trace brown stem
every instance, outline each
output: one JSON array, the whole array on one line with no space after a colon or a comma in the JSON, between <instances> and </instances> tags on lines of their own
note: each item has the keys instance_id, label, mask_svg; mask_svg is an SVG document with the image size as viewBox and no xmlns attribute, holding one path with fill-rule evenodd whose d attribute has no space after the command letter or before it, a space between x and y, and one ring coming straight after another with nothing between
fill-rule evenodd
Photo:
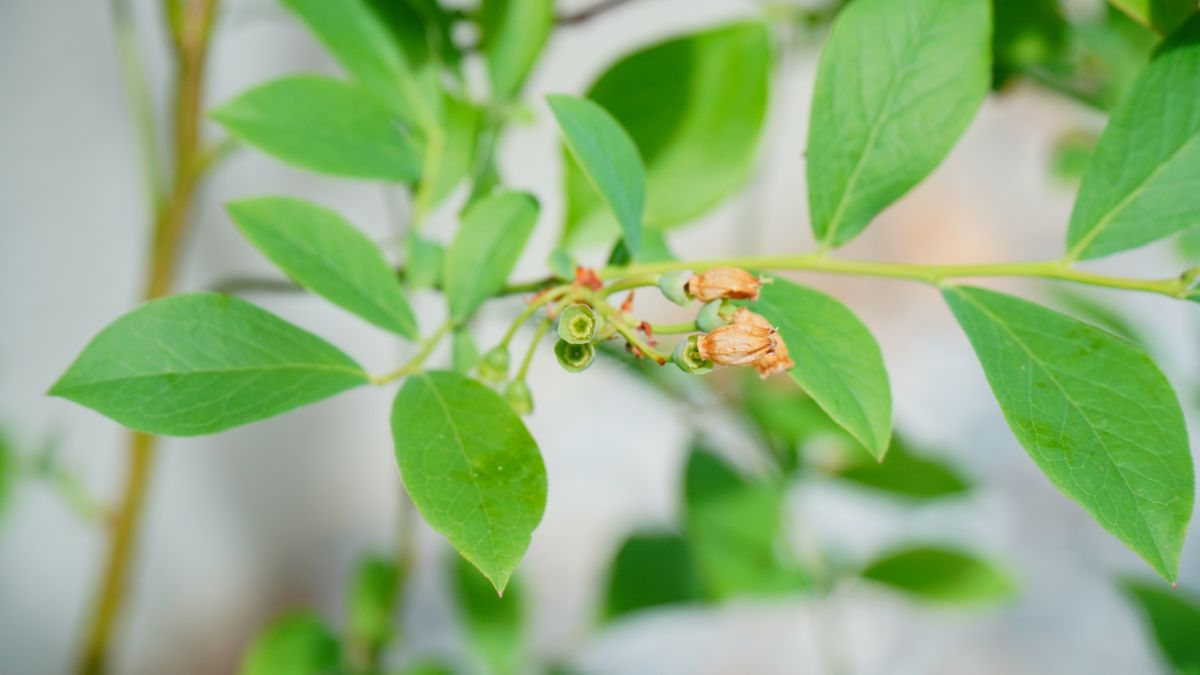
<instances>
[{"instance_id":1,"label":"brown stem","mask_svg":"<svg viewBox=\"0 0 1200 675\"><path fill-rule=\"evenodd\" d=\"M174 161L171 193L167 202L156 214L149 266L143 292L144 299L151 300L168 294L172 287L176 265L199 178L200 119L205 67L213 21L220 0L194 0L184 7L177 44L177 73L175 94ZM129 461L123 492L111 526L108 555L93 609L77 663L77 672L86 675L101 675L109 670L110 644L124 606L144 502L155 455L156 437L134 431L129 437L128 454Z\"/></svg>"},{"instance_id":2,"label":"brown stem","mask_svg":"<svg viewBox=\"0 0 1200 675\"><path fill-rule=\"evenodd\" d=\"M607 12L632 2L635 0L601 0L591 6L572 14L561 15L556 18L556 23L560 25L571 25L582 24Z\"/></svg>"}]
</instances>

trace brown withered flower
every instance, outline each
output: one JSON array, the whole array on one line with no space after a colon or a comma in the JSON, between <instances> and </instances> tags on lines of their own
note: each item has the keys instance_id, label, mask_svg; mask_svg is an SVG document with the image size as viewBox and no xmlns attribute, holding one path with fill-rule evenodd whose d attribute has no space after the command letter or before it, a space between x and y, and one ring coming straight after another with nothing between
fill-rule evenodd
<instances>
[{"instance_id":1,"label":"brown withered flower","mask_svg":"<svg viewBox=\"0 0 1200 675\"><path fill-rule=\"evenodd\" d=\"M772 338L774 342L773 349L769 352L750 364L759 372L760 376L764 379L775 373L784 372L794 366L794 361L790 358L787 347L781 336L776 331ZM733 324L744 324L767 328L773 328L767 319L743 307L736 310L732 318Z\"/></svg>"},{"instance_id":2,"label":"brown withered flower","mask_svg":"<svg viewBox=\"0 0 1200 675\"><path fill-rule=\"evenodd\" d=\"M758 299L761 282L756 276L742 269L722 266L694 276L687 282L687 293L704 303L719 299L745 299L754 300Z\"/></svg>"},{"instance_id":3,"label":"brown withered flower","mask_svg":"<svg viewBox=\"0 0 1200 675\"><path fill-rule=\"evenodd\" d=\"M749 365L772 353L776 344L776 332L773 328L747 323L731 323L716 328L700 336L697 345L700 356L718 365L733 366Z\"/></svg>"}]
</instances>

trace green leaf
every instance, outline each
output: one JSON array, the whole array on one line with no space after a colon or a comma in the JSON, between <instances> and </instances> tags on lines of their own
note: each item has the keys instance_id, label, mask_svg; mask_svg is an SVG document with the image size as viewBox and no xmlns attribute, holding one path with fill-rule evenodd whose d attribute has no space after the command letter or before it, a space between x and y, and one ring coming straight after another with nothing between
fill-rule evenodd
<instances>
[{"instance_id":1,"label":"green leaf","mask_svg":"<svg viewBox=\"0 0 1200 675\"><path fill-rule=\"evenodd\" d=\"M209 293L195 293L154 300L116 320L97 335L48 393L85 405L132 429L160 435L188 436L212 433L279 414L369 382L368 377L352 359L322 339L238 298Z\"/></svg>"},{"instance_id":2,"label":"green leaf","mask_svg":"<svg viewBox=\"0 0 1200 675\"><path fill-rule=\"evenodd\" d=\"M772 52L768 27L759 23L742 23L681 36L641 49L619 60L599 77L586 96L607 110L630 133L645 163L647 184L644 220L646 230L663 230L698 218L740 188L749 177L766 117ZM574 248L610 241L618 229L575 162L567 162L566 175L568 204L565 240Z\"/></svg>"},{"instance_id":3,"label":"green leaf","mask_svg":"<svg viewBox=\"0 0 1200 675\"><path fill-rule=\"evenodd\" d=\"M535 441L505 400L484 385L452 372L436 371L418 374L408 379L397 396L391 417L397 459L404 483L424 519L487 577L501 594L528 546L532 532L543 517L547 487L545 469Z\"/></svg>"},{"instance_id":4,"label":"green leaf","mask_svg":"<svg viewBox=\"0 0 1200 675\"><path fill-rule=\"evenodd\" d=\"M1068 24L1062 14L1058 0L1004 0L993 3L993 86L998 88L1015 75L1048 66L1061 59L1067 44Z\"/></svg>"},{"instance_id":5,"label":"green leaf","mask_svg":"<svg viewBox=\"0 0 1200 675\"><path fill-rule=\"evenodd\" d=\"M1109 0L1109 2L1139 23L1163 35L1169 34L1184 22L1191 15L1197 11L1197 0Z\"/></svg>"},{"instance_id":6,"label":"green leaf","mask_svg":"<svg viewBox=\"0 0 1200 675\"><path fill-rule=\"evenodd\" d=\"M1071 314L1108 331L1128 341L1144 348L1149 343L1130 317L1125 316L1113 305L1105 302L1096 296L1065 286L1054 286L1049 293L1057 305Z\"/></svg>"},{"instance_id":7,"label":"green leaf","mask_svg":"<svg viewBox=\"0 0 1200 675\"><path fill-rule=\"evenodd\" d=\"M15 484L17 476L17 458L11 441L3 429L0 429L0 520L2 520L9 502L11 492Z\"/></svg>"},{"instance_id":8,"label":"green leaf","mask_svg":"<svg viewBox=\"0 0 1200 675\"><path fill-rule=\"evenodd\" d=\"M749 481L710 452L694 448L688 460L685 474L686 532L705 595L714 601L743 596L772 597L796 592L811 587L811 581L786 549L784 533L784 486L776 480Z\"/></svg>"},{"instance_id":9,"label":"green leaf","mask_svg":"<svg viewBox=\"0 0 1200 675\"><path fill-rule=\"evenodd\" d=\"M353 644L360 646L366 653L372 653L393 637L394 617L403 577L401 570L392 560L377 556L367 556L360 561L355 571L349 593L347 619L347 631Z\"/></svg>"},{"instance_id":10,"label":"green leaf","mask_svg":"<svg viewBox=\"0 0 1200 675\"><path fill-rule=\"evenodd\" d=\"M442 272L444 267L445 249L441 244L425 238L414 232L410 232L405 239L405 246L407 250L404 278L408 287L415 290L439 287L442 282Z\"/></svg>"},{"instance_id":11,"label":"green leaf","mask_svg":"<svg viewBox=\"0 0 1200 675\"><path fill-rule=\"evenodd\" d=\"M793 379L837 422L841 425L878 459L884 456L889 444L892 428L891 396L887 374L879 347L867 328L849 309L828 295L781 279L776 279L762 288L760 298L752 309L768 318L778 328L796 366L789 371Z\"/></svg>"},{"instance_id":12,"label":"green leaf","mask_svg":"<svg viewBox=\"0 0 1200 675\"><path fill-rule=\"evenodd\" d=\"M977 288L952 288L945 290L945 298L971 342L1009 426L1041 470L1060 491L1083 506L1104 528L1146 560L1161 575L1173 582L1193 502L1194 483L1192 462L1182 412L1171 386L1147 354L1129 343L1095 327L1024 300Z\"/></svg>"},{"instance_id":13,"label":"green leaf","mask_svg":"<svg viewBox=\"0 0 1200 675\"><path fill-rule=\"evenodd\" d=\"M1165 42L1141 73L1115 111L1099 141L1093 158L1083 177L1067 237L1069 257L1089 259L1131 249L1181 231L1200 222L1200 202L1194 198L1200 187L1200 98L1191 95L1194 83L1200 79L1200 16L1195 17Z\"/></svg>"},{"instance_id":14,"label":"green leaf","mask_svg":"<svg viewBox=\"0 0 1200 675\"><path fill-rule=\"evenodd\" d=\"M958 551L934 547L913 547L891 552L870 563L862 573L862 577L888 586L920 600L939 603L970 604L994 603L1010 599L1015 595L1016 587L1008 574L993 564Z\"/></svg>"},{"instance_id":15,"label":"green leaf","mask_svg":"<svg viewBox=\"0 0 1200 675\"><path fill-rule=\"evenodd\" d=\"M337 213L323 207L298 199L282 197L261 197L228 203L228 211L242 234L269 259L298 284L375 325L411 339L418 336L416 320L400 288L399 281L376 245Z\"/></svg>"},{"instance_id":16,"label":"green leaf","mask_svg":"<svg viewBox=\"0 0 1200 675\"><path fill-rule=\"evenodd\" d=\"M1191 675L1200 674L1200 603L1200 598L1178 589L1165 589L1156 584L1127 579L1121 585L1130 598L1137 603L1147 623L1155 642L1166 661L1181 675Z\"/></svg>"},{"instance_id":17,"label":"green leaf","mask_svg":"<svg viewBox=\"0 0 1200 675\"><path fill-rule=\"evenodd\" d=\"M432 138L426 141L426 153L437 153L433 166L434 183L430 207L438 204L449 195L472 169L476 158L477 142L482 120L482 111L469 102L448 96L444 98L442 128L435 142ZM431 161L426 157L427 165Z\"/></svg>"},{"instance_id":18,"label":"green leaf","mask_svg":"<svg viewBox=\"0 0 1200 675\"><path fill-rule=\"evenodd\" d=\"M303 613L284 617L274 622L255 639L243 657L239 671L241 675L329 675L338 671L340 666L341 652L338 640L319 618L311 614Z\"/></svg>"},{"instance_id":19,"label":"green leaf","mask_svg":"<svg viewBox=\"0 0 1200 675\"><path fill-rule=\"evenodd\" d=\"M637 146L620 124L602 107L589 100L565 95L550 95L547 100L559 124L566 146L584 174L612 211L621 227L628 248L635 258L640 250L641 233L645 203L646 178L645 171Z\"/></svg>"},{"instance_id":20,"label":"green leaf","mask_svg":"<svg viewBox=\"0 0 1200 675\"><path fill-rule=\"evenodd\" d=\"M904 440L895 436L883 463L863 462L836 471L834 475L840 479L899 497L927 500L962 494L971 489L971 483L948 463L913 453Z\"/></svg>"},{"instance_id":21,"label":"green leaf","mask_svg":"<svg viewBox=\"0 0 1200 675\"><path fill-rule=\"evenodd\" d=\"M617 553L611 566L605 594L604 615L605 620L613 620L634 612L654 607L699 602L702 597L699 581L687 542L680 536L673 534L638 534L626 540Z\"/></svg>"},{"instance_id":22,"label":"green leaf","mask_svg":"<svg viewBox=\"0 0 1200 675\"><path fill-rule=\"evenodd\" d=\"M480 355L478 348L469 330L462 328L454 330L452 341L452 366L454 371L464 375L471 371L479 361Z\"/></svg>"},{"instance_id":23,"label":"green leaf","mask_svg":"<svg viewBox=\"0 0 1200 675\"><path fill-rule=\"evenodd\" d=\"M537 221L539 210L537 201L529 194L517 192L501 192L472 204L462 216L460 226L446 254L444 274L445 290L453 318L460 321L469 317L483 301L493 296L502 290L509 275L514 268Z\"/></svg>"},{"instance_id":24,"label":"green leaf","mask_svg":"<svg viewBox=\"0 0 1200 675\"><path fill-rule=\"evenodd\" d=\"M395 45L401 49L409 66L419 68L433 61L455 70L459 69L462 53L458 46L454 43L452 34L455 18L450 8L444 6L437 0L365 0L390 34Z\"/></svg>"},{"instance_id":25,"label":"green leaf","mask_svg":"<svg viewBox=\"0 0 1200 675\"><path fill-rule=\"evenodd\" d=\"M344 177L403 182L415 180L420 175L420 154L410 137L387 109L357 87L326 77L303 75L276 80L247 91L212 112L211 116L233 136L285 162L310 170Z\"/></svg>"},{"instance_id":26,"label":"green leaf","mask_svg":"<svg viewBox=\"0 0 1200 675\"><path fill-rule=\"evenodd\" d=\"M523 628L524 622L523 599L520 585L514 580L509 584L503 597L498 597L491 584L472 566L463 559L456 556L454 572L454 589L457 605L464 621L471 644L476 654L483 658L492 673L519 673L523 657Z\"/></svg>"},{"instance_id":27,"label":"green leaf","mask_svg":"<svg viewBox=\"0 0 1200 675\"><path fill-rule=\"evenodd\" d=\"M820 57L808 136L807 171L811 218L816 237L826 246L843 245L864 229L876 215L915 186L941 162L970 123L986 95L990 81L991 14L988 0L856 0L841 11Z\"/></svg>"},{"instance_id":28,"label":"green leaf","mask_svg":"<svg viewBox=\"0 0 1200 675\"><path fill-rule=\"evenodd\" d=\"M399 18L384 12L376 12L366 0L283 0L284 4L300 17L330 52L352 76L392 111L423 127L434 119L433 107L429 98L433 82L432 69L423 74L415 71L400 46L400 42L380 17ZM402 36L404 42L410 42L415 31L409 30ZM412 26L411 22L403 21L404 27Z\"/></svg>"},{"instance_id":29,"label":"green leaf","mask_svg":"<svg viewBox=\"0 0 1200 675\"><path fill-rule=\"evenodd\" d=\"M508 99L517 94L542 51L554 22L554 0L483 0L481 15L482 49L486 62L494 96L499 99Z\"/></svg>"}]
</instances>

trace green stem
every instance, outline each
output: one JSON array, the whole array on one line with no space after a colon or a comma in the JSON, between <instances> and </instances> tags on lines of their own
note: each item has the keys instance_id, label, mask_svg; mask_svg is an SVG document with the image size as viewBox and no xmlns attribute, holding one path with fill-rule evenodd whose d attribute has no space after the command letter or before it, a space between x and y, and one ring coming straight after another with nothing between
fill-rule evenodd
<instances>
[{"instance_id":1,"label":"green stem","mask_svg":"<svg viewBox=\"0 0 1200 675\"><path fill-rule=\"evenodd\" d=\"M528 347L515 377L515 381L524 381L526 377L534 355L540 342L545 335L553 321L547 317L539 325Z\"/></svg>"},{"instance_id":2,"label":"green stem","mask_svg":"<svg viewBox=\"0 0 1200 675\"><path fill-rule=\"evenodd\" d=\"M940 285L954 279L992 277L1023 277L1047 279L1094 286L1159 294L1178 299L1186 298L1188 294L1187 284L1180 278L1156 279L1138 279L1103 275L1075 269L1061 261L985 264L947 265L928 265L831 259L818 254L794 256L753 256L701 261L671 261L604 268L597 273L601 279L618 278L682 270L703 271L719 267L735 267L760 270L787 270L900 279Z\"/></svg>"},{"instance_id":3,"label":"green stem","mask_svg":"<svg viewBox=\"0 0 1200 675\"><path fill-rule=\"evenodd\" d=\"M692 333L699 330L695 321L671 324L651 324L651 330L653 334L662 334L666 335Z\"/></svg>"},{"instance_id":4,"label":"green stem","mask_svg":"<svg viewBox=\"0 0 1200 675\"><path fill-rule=\"evenodd\" d=\"M562 296L564 292L569 291L569 287L562 287L547 291L529 303L526 307L514 320L506 332L498 346L505 349L508 347L520 326L542 307L558 298Z\"/></svg>"},{"instance_id":5,"label":"green stem","mask_svg":"<svg viewBox=\"0 0 1200 675\"><path fill-rule=\"evenodd\" d=\"M597 298L593 301L594 305L624 339L632 346L636 348L645 356L663 366L670 356L656 350L638 336L635 329L631 328L621 312L604 300Z\"/></svg>"},{"instance_id":6,"label":"green stem","mask_svg":"<svg viewBox=\"0 0 1200 675\"><path fill-rule=\"evenodd\" d=\"M147 201L148 214L152 216L160 210L166 198L166 187L162 171L152 105L143 67L144 62L139 46L131 0L111 0L111 8L129 110L132 119L144 189L144 196Z\"/></svg>"},{"instance_id":7,"label":"green stem","mask_svg":"<svg viewBox=\"0 0 1200 675\"><path fill-rule=\"evenodd\" d=\"M420 343L420 349L410 360L398 368L388 373L370 378L371 385L383 385L415 373L420 369L436 347L449 331L454 327L455 323L454 319L447 319L434 333Z\"/></svg>"},{"instance_id":8,"label":"green stem","mask_svg":"<svg viewBox=\"0 0 1200 675\"><path fill-rule=\"evenodd\" d=\"M610 296L623 291L652 286L657 286L661 277L660 273L640 275L628 278L623 278L602 289L606 296Z\"/></svg>"}]
</instances>

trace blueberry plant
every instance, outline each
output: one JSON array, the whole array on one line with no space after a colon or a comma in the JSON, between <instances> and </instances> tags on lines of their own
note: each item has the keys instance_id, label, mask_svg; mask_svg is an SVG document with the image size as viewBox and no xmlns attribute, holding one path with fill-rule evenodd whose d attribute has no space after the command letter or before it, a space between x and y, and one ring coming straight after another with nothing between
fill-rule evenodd
<instances>
[{"instance_id":1,"label":"blueberry plant","mask_svg":"<svg viewBox=\"0 0 1200 675\"><path fill-rule=\"evenodd\" d=\"M1129 277L1094 272L1087 263L1188 231L1200 222L1200 24L1194 0L1117 0L1085 29L1067 22L1053 0L852 0L817 12L770 4L763 16L687 34L636 51L607 68L586 92L525 100L521 92L553 31L626 3L610 0L577 15L556 15L552 0L486 0L465 8L424 0L281 0L341 65L343 76L293 74L252 88L208 112L232 141L317 173L406 187L412 200L407 234L398 250L383 249L331 209L298 197L256 196L228 204L231 224L295 285L414 345L413 357L393 369L372 374L332 343L235 295L210 292L172 294L172 270L199 178L228 144L206 147L200 132L202 76L218 0L165 0L178 77L173 169L156 181L154 151L147 160L155 236L145 304L103 328L50 390L132 429L129 488L116 512L112 552L80 668L103 671L157 436L208 435L277 415L361 386L397 387L390 420L399 475L420 516L462 555L454 576L482 655L501 673L528 669L507 647L517 611L479 587L504 595L543 515L550 477L523 419L537 404L526 378L532 358L547 351L575 378L601 359L625 363L646 384L685 398L726 369L742 393L723 404L740 415L784 474L797 470L796 446L818 434L835 437L843 451L829 474L899 495L931 499L970 488L957 473L912 451L893 434L891 389L878 343L853 311L831 296L787 278L793 272L915 281L939 293L967 336L1012 433L1047 479L1168 582L1174 583L1194 496L1194 473L1182 408L1169 381L1141 347L1102 328L1031 301L973 285L983 278L1021 277L1200 301L1200 267ZM1106 128L1089 150L1062 249L1049 260L932 265L850 259L837 252L939 166L991 91L1013 78L1025 78L1111 113ZM825 583L780 553L782 482L748 478L700 447L686 464L686 538L654 532L630 538L616 557L603 611L610 617L651 605L808 587ZM829 29L819 59L805 154L813 248L690 261L671 254L669 235L739 191L752 173L765 124L781 25ZM263 636L246 657L245 672L378 672L403 574L395 560L369 558L355 575L344 645L313 615L291 616ZM495 160L505 129L530 114L555 122L562 139L566 205L560 242L537 279L509 279L536 226L550 227L530 186L508 185ZM871 562L860 575L928 597L1001 596L1012 590L1003 572L959 550L913 546ZM472 319L484 304L516 296L525 302L497 344L477 345ZM641 308L655 294L684 307L686 320L667 322ZM445 313L418 317L407 296L433 290L444 296ZM422 226L440 218L455 220L454 236L442 244ZM452 347L449 366L434 362L444 342ZM145 92L134 81L130 88L135 109Z\"/></svg>"}]
</instances>

